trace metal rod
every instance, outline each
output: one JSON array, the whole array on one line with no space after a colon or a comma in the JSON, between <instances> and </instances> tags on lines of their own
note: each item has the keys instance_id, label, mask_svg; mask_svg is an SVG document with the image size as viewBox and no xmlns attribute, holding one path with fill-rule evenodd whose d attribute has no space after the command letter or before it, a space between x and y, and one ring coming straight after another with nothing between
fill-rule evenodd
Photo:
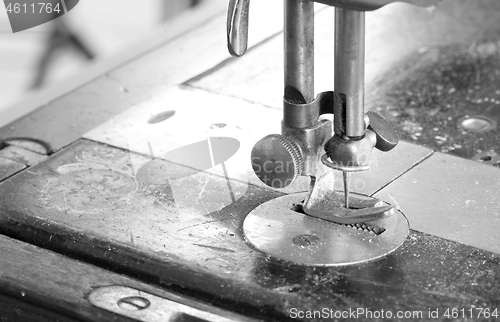
<instances>
[{"instance_id":1,"label":"metal rod","mask_svg":"<svg viewBox=\"0 0 500 322\"><path fill-rule=\"evenodd\" d=\"M298 103L310 103L314 98L314 2L309 0L285 0L284 11L284 73L285 99L289 99Z\"/></svg>"},{"instance_id":2,"label":"metal rod","mask_svg":"<svg viewBox=\"0 0 500 322\"><path fill-rule=\"evenodd\" d=\"M345 208L349 209L349 203L350 185L350 172L346 171L343 171L343 178L344 190L344 194Z\"/></svg>"},{"instance_id":3,"label":"metal rod","mask_svg":"<svg viewBox=\"0 0 500 322\"><path fill-rule=\"evenodd\" d=\"M334 87L335 89L334 112L335 118L335 133L339 135L354 138L362 137L365 131L364 122L364 76L365 54L365 17L364 12L355 11L336 7L335 13Z\"/></svg>"}]
</instances>

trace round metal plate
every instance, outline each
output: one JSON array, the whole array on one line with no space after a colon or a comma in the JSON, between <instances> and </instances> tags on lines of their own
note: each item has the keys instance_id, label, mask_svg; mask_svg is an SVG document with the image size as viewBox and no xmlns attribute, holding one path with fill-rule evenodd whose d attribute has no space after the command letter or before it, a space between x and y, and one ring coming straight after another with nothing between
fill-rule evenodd
<instances>
[{"instance_id":1,"label":"round metal plate","mask_svg":"<svg viewBox=\"0 0 500 322\"><path fill-rule=\"evenodd\" d=\"M405 240L409 233L409 225L405 216L398 210L390 217L368 223L369 225L385 228L384 232L377 235L370 231L346 225L338 224L316 218L291 210L294 204L298 204L307 197L307 193L303 192L284 196L271 200L255 208L246 218L243 225L243 230L246 240L257 249L276 258L304 265L319 266L333 266L360 263L376 259L388 254L398 248Z\"/></svg>"}]
</instances>

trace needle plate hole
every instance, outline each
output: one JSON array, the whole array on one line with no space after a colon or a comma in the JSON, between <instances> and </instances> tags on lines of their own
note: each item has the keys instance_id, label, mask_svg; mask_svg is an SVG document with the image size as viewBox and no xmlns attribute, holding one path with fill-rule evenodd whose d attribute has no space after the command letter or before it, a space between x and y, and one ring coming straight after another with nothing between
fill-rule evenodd
<instances>
[{"instance_id":1,"label":"needle plate hole","mask_svg":"<svg viewBox=\"0 0 500 322\"><path fill-rule=\"evenodd\" d=\"M218 128L219 129L225 128L228 125L224 123L214 123L209 127L212 129Z\"/></svg>"},{"instance_id":2,"label":"needle plate hole","mask_svg":"<svg viewBox=\"0 0 500 322\"><path fill-rule=\"evenodd\" d=\"M159 123L168 119L173 116L174 116L175 112L175 110L169 110L167 111L161 112L155 115L151 116L147 122L149 124L154 124Z\"/></svg>"}]
</instances>

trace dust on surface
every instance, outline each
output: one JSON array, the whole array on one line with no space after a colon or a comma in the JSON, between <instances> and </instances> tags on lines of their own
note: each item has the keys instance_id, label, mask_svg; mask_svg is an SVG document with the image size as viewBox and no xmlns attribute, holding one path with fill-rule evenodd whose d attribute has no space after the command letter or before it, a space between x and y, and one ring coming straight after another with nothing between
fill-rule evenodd
<instances>
[{"instance_id":1,"label":"dust on surface","mask_svg":"<svg viewBox=\"0 0 500 322\"><path fill-rule=\"evenodd\" d=\"M432 48L423 48L406 59L402 64L379 80L378 91L367 99L368 109L378 111L394 125L401 139L431 148L437 151L447 153L466 158L473 158L479 154L494 154L500 152L500 129L496 126L500 121L500 41L484 40L471 44L461 44ZM492 122L493 129L480 133L465 130L459 125L463 118L481 116ZM500 166L499 162L492 165Z\"/></svg>"}]
</instances>

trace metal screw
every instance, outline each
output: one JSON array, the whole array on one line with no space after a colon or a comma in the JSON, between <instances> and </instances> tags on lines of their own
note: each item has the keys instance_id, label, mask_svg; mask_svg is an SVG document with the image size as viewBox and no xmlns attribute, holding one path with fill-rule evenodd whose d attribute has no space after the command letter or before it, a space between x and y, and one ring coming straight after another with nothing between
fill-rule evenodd
<instances>
[{"instance_id":1,"label":"metal screw","mask_svg":"<svg viewBox=\"0 0 500 322\"><path fill-rule=\"evenodd\" d=\"M496 127L496 123L492 120L484 116L478 115L480 116L465 117L459 120L459 125L463 128L468 131L475 132L483 132L488 131L495 128Z\"/></svg>"},{"instance_id":2,"label":"metal screw","mask_svg":"<svg viewBox=\"0 0 500 322\"><path fill-rule=\"evenodd\" d=\"M301 247L307 247L318 243L320 239L313 235L308 235L304 234L306 235L299 235L294 238L293 237L293 242L297 245Z\"/></svg>"},{"instance_id":3,"label":"metal screw","mask_svg":"<svg viewBox=\"0 0 500 322\"><path fill-rule=\"evenodd\" d=\"M136 311L143 310L149 307L150 305L150 301L145 298L137 296L130 296L132 297L127 297L120 299L117 303L118 306L123 309L131 311Z\"/></svg>"}]
</instances>

